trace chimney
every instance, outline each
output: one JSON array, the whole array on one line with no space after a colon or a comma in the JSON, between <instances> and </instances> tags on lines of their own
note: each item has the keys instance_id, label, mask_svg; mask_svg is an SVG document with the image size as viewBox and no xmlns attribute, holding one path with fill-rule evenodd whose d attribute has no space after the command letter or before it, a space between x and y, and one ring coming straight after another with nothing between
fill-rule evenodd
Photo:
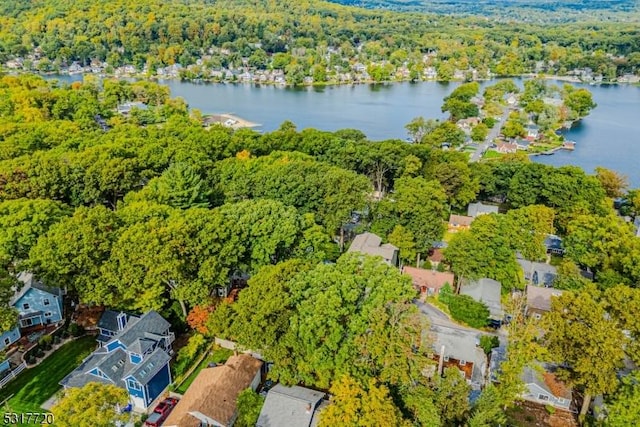
<instances>
[{"instance_id":1,"label":"chimney","mask_svg":"<svg viewBox=\"0 0 640 427\"><path fill-rule=\"evenodd\" d=\"M438 366L438 375L441 376L443 372L444 354L445 350L445 346L443 345L442 344L441 348Z\"/></svg>"}]
</instances>

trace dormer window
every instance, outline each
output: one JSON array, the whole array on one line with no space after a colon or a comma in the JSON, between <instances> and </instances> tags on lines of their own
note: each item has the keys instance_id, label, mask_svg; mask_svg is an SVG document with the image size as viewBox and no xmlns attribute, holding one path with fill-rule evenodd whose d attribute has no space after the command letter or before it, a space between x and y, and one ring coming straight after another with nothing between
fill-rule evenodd
<instances>
[{"instance_id":1,"label":"dormer window","mask_svg":"<svg viewBox=\"0 0 640 427\"><path fill-rule=\"evenodd\" d=\"M23 309L26 310L30 309L30 307L29 303L23 303Z\"/></svg>"},{"instance_id":2,"label":"dormer window","mask_svg":"<svg viewBox=\"0 0 640 427\"><path fill-rule=\"evenodd\" d=\"M44 298L46 299L43 299L43 305L46 306L50 305L50 300L48 298Z\"/></svg>"},{"instance_id":3,"label":"dormer window","mask_svg":"<svg viewBox=\"0 0 640 427\"><path fill-rule=\"evenodd\" d=\"M117 317L118 329L118 330L122 330L125 328L127 321L127 317L125 313L119 313Z\"/></svg>"}]
</instances>

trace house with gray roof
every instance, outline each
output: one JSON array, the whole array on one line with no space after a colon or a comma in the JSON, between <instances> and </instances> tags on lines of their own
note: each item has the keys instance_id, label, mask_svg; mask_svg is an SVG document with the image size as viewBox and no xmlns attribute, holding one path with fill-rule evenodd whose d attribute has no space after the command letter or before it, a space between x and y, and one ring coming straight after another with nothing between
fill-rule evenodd
<instances>
[{"instance_id":1,"label":"house with gray roof","mask_svg":"<svg viewBox=\"0 0 640 427\"><path fill-rule=\"evenodd\" d=\"M540 369L535 369L531 367L527 367L523 370L522 379L526 387L525 392L520 396L525 400L544 405L551 405L557 408L565 410L570 410L572 399L572 393L571 388L557 378L555 374L555 366L548 364L540 364Z\"/></svg>"},{"instance_id":2,"label":"house with gray roof","mask_svg":"<svg viewBox=\"0 0 640 427\"><path fill-rule=\"evenodd\" d=\"M537 286L552 287L557 275L557 271L556 267L549 264L521 259L517 259L518 264L520 265L523 271L525 281Z\"/></svg>"},{"instance_id":3,"label":"house with gray roof","mask_svg":"<svg viewBox=\"0 0 640 427\"><path fill-rule=\"evenodd\" d=\"M141 316L115 316L116 327L121 327L123 319L127 318L126 322L116 334L106 341L101 341L101 347L83 361L81 365L63 379L60 383L64 388L81 387L90 382L99 382L105 384L112 384L128 390L130 402L134 408L144 411L156 400L171 382L169 363L172 351L171 345L175 338L174 334L170 331L170 324L155 311L150 311ZM103 327L108 327L112 317L110 313L102 324Z\"/></svg>"},{"instance_id":4,"label":"house with gray roof","mask_svg":"<svg viewBox=\"0 0 640 427\"><path fill-rule=\"evenodd\" d=\"M256 427L277 427L281 426L294 427L314 427L318 424L319 414L328 404L325 393L298 386L287 387L277 383L268 393L257 421Z\"/></svg>"},{"instance_id":5,"label":"house with gray roof","mask_svg":"<svg viewBox=\"0 0 640 427\"><path fill-rule=\"evenodd\" d=\"M501 304L501 291L502 287L501 283L495 280L487 278L474 281L463 281L460 290L460 295L467 295L471 297L475 300L483 303L488 307L490 314L490 318L498 321L502 321L504 314Z\"/></svg>"},{"instance_id":6,"label":"house with gray roof","mask_svg":"<svg viewBox=\"0 0 640 427\"><path fill-rule=\"evenodd\" d=\"M382 238L372 233L366 232L356 236L350 246L347 252L356 252L373 256L381 256L384 262L392 266L397 266L398 262L398 248L388 243L386 244L382 244Z\"/></svg>"},{"instance_id":7,"label":"house with gray roof","mask_svg":"<svg viewBox=\"0 0 640 427\"><path fill-rule=\"evenodd\" d=\"M561 296L563 291L557 289L528 285L526 289L526 301L525 314L528 316L532 316L539 319L547 312L549 312L551 308L553 298Z\"/></svg>"},{"instance_id":8,"label":"house with gray roof","mask_svg":"<svg viewBox=\"0 0 640 427\"><path fill-rule=\"evenodd\" d=\"M467 216L474 218L484 214L499 213L499 208L495 205L487 205L480 202L475 203L470 203L468 206Z\"/></svg>"}]
</instances>

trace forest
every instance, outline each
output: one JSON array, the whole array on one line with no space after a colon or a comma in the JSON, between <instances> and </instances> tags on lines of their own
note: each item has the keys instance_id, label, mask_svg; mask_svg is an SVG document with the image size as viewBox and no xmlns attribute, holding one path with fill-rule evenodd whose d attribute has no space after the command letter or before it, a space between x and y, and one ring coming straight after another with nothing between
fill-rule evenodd
<instances>
[{"instance_id":1,"label":"forest","mask_svg":"<svg viewBox=\"0 0 640 427\"><path fill-rule=\"evenodd\" d=\"M44 72L55 72L74 63L87 66L96 60L107 64L105 70L109 73L121 66L128 65L153 77L158 69L177 64L190 69L180 77L192 79L210 79L212 70L283 70L290 84L301 84L306 76L319 83L335 80L334 74L347 73L356 63L363 63L374 81L398 78L417 80L430 68L435 69L439 80L452 80L456 70L478 73L475 78L486 78L491 73L502 76L539 72L563 75L574 69L589 68L609 81L623 75L636 72L640 64L640 39L638 27L634 22L584 22L559 25L517 22L501 22L480 17L464 17L358 9L315 0L292 3L276 0L266 2L221 0L215 1L87 1L51 0L35 2L7 1L0 3L0 63L20 59L22 68Z\"/></svg>"},{"instance_id":2,"label":"forest","mask_svg":"<svg viewBox=\"0 0 640 427\"><path fill-rule=\"evenodd\" d=\"M177 328L192 328L207 337L219 336L239 341L245 348L259 348L274 365L271 376L284 384L303 384L332 392L334 404L323 417L324 426L348 418L356 426L383 419L386 425L453 425L488 426L505 421L504 409L513 407L523 386L519 373L533 360L564 362L563 377L586 397L604 395L613 426L638 417L640 390L636 372L621 381L617 375L626 360L637 362L640 325L634 315L640 306L640 241L619 212L631 218L640 215L640 190L628 189L624 177L600 167L593 176L574 166L556 168L530 162L527 156L510 155L491 162L469 163L466 153L440 150L428 134L418 143L395 140L371 142L355 129L328 132L312 129L300 131L289 121L270 133L202 126L200 115L155 83L90 78L68 85L29 75L0 77L0 256L2 280L0 320L5 331L15 325L16 314L8 305L15 273L30 269L47 282L64 287L81 302L136 312L157 309ZM408 277L372 258L344 254L344 228L357 212L361 219L355 231L371 230L399 248L402 261L409 264L443 238L449 212L460 212L473 200L500 200L505 214L486 215L474 222L473 228L452 238L445 252L447 265L458 277L500 279L505 295L526 285L516 261L516 251L533 260L543 259L546 233L562 235L566 251L555 286L566 291L539 324L517 315L509 326L509 350L497 384L488 385L474 403L467 401L468 386L457 373L447 370L442 378L423 374L430 364L431 339L423 333L426 326L412 300L417 296ZM217 288L243 276L250 279L234 304L215 297ZM145 113L118 114L114 107L127 100L147 103ZM591 271L593 280L583 277L581 270Z\"/></svg>"}]
</instances>

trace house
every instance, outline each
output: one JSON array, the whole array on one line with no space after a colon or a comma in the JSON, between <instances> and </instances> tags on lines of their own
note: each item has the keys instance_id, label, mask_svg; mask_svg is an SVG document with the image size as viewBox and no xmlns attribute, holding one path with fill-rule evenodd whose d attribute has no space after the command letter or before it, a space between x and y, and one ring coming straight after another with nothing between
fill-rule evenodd
<instances>
[{"instance_id":1,"label":"house","mask_svg":"<svg viewBox=\"0 0 640 427\"><path fill-rule=\"evenodd\" d=\"M147 105L141 102L126 102L117 106L116 109L117 113L118 113L125 116L129 115L132 111L134 109L145 110L149 109Z\"/></svg>"},{"instance_id":2,"label":"house","mask_svg":"<svg viewBox=\"0 0 640 427\"><path fill-rule=\"evenodd\" d=\"M504 99L509 106L514 106L517 104L518 100L515 95L516 94L509 93L504 96Z\"/></svg>"},{"instance_id":3,"label":"house","mask_svg":"<svg viewBox=\"0 0 640 427\"><path fill-rule=\"evenodd\" d=\"M447 283L453 287L454 283L454 277L453 273L447 272L440 272L433 270L429 270L407 266L403 266L403 273L409 275L412 279L413 286L423 295L429 295L429 296L438 294L441 288Z\"/></svg>"},{"instance_id":4,"label":"house","mask_svg":"<svg viewBox=\"0 0 640 427\"><path fill-rule=\"evenodd\" d=\"M278 427L282 426L293 427L314 427L318 424L319 414L329 403L325 398L325 393L298 386L286 387L280 384L276 384L268 393L265 400L257 422L255 427Z\"/></svg>"},{"instance_id":5,"label":"house","mask_svg":"<svg viewBox=\"0 0 640 427\"><path fill-rule=\"evenodd\" d=\"M484 278L476 281L466 282L461 285L460 290L460 295L467 295L471 297L476 301L484 303L488 308L490 312L490 319L498 321L503 321L504 313L501 304L501 291L502 287L501 283L495 280L487 278Z\"/></svg>"},{"instance_id":6,"label":"house","mask_svg":"<svg viewBox=\"0 0 640 427\"><path fill-rule=\"evenodd\" d=\"M555 235L548 235L545 237L544 244L548 254L551 254L560 256L564 256L564 250L562 246L562 239Z\"/></svg>"},{"instance_id":7,"label":"house","mask_svg":"<svg viewBox=\"0 0 640 427\"><path fill-rule=\"evenodd\" d=\"M19 328L17 326L5 332L0 335L0 351L2 351L8 347L12 344L20 339L21 335Z\"/></svg>"},{"instance_id":8,"label":"house","mask_svg":"<svg viewBox=\"0 0 640 427\"><path fill-rule=\"evenodd\" d=\"M557 408L565 410L570 410L572 398L572 391L567 385L558 379L554 373L556 369L553 365L547 364L540 364L542 372L530 367L525 367L522 377L526 390L521 397L526 400L543 405L550 405Z\"/></svg>"},{"instance_id":9,"label":"house","mask_svg":"<svg viewBox=\"0 0 640 427\"><path fill-rule=\"evenodd\" d=\"M19 315L18 319L20 328L27 328L37 326L44 326L57 323L63 320L63 297L64 293L62 289L46 286L41 282L36 279L32 273L23 272L18 275L18 280L23 283L21 289L17 291L10 300L10 305L14 307L18 310Z\"/></svg>"},{"instance_id":10,"label":"house","mask_svg":"<svg viewBox=\"0 0 640 427\"><path fill-rule=\"evenodd\" d=\"M518 149L518 147L516 143L512 143L502 142L496 144L496 148L495 151L502 154L507 154L516 153Z\"/></svg>"},{"instance_id":11,"label":"house","mask_svg":"<svg viewBox=\"0 0 640 427\"><path fill-rule=\"evenodd\" d=\"M138 319L138 317L122 312L110 310L105 310L99 320L97 326L99 333L97 340L100 346L107 343L112 340L114 336L115 336L125 328L129 320L133 318Z\"/></svg>"},{"instance_id":12,"label":"house","mask_svg":"<svg viewBox=\"0 0 640 427\"><path fill-rule=\"evenodd\" d=\"M538 138L539 137L540 129L539 127L534 125L531 125L526 128L527 134L526 138L529 140L534 140Z\"/></svg>"},{"instance_id":13,"label":"house","mask_svg":"<svg viewBox=\"0 0 640 427\"><path fill-rule=\"evenodd\" d=\"M499 207L494 205L486 205L481 202L471 203L468 206L467 215L470 217L475 218L481 215L495 213L499 213Z\"/></svg>"},{"instance_id":14,"label":"house","mask_svg":"<svg viewBox=\"0 0 640 427\"><path fill-rule=\"evenodd\" d=\"M477 334L466 330L450 328L443 326L432 326L431 331L426 332L433 343L433 350L432 359L439 363L438 372L440 375L444 369L450 367L457 367L474 389L480 389L484 381L485 375L487 368L487 359L483 350L476 345Z\"/></svg>"},{"instance_id":15,"label":"house","mask_svg":"<svg viewBox=\"0 0 640 427\"><path fill-rule=\"evenodd\" d=\"M557 277L557 270L555 266L540 262L534 262L518 258L517 261L523 271L525 281L537 286L552 287L556 277Z\"/></svg>"},{"instance_id":16,"label":"house","mask_svg":"<svg viewBox=\"0 0 640 427\"><path fill-rule=\"evenodd\" d=\"M434 247L430 252L428 256L428 260L433 268L437 268L444 260L444 255L441 249L437 248L434 245Z\"/></svg>"},{"instance_id":17,"label":"house","mask_svg":"<svg viewBox=\"0 0 640 427\"><path fill-rule=\"evenodd\" d=\"M449 218L448 225L448 232L457 232L461 230L465 230L469 229L474 218L469 216L457 215L452 214Z\"/></svg>"},{"instance_id":18,"label":"house","mask_svg":"<svg viewBox=\"0 0 640 427\"><path fill-rule=\"evenodd\" d=\"M367 232L356 236L350 246L347 252L356 252L373 256L379 256L383 258L384 262L392 266L396 266L398 262L398 248L388 243L386 244L381 244L382 240L380 237L372 233Z\"/></svg>"},{"instance_id":19,"label":"house","mask_svg":"<svg viewBox=\"0 0 640 427\"><path fill-rule=\"evenodd\" d=\"M83 361L81 365L63 379L60 383L64 388L81 387L90 382L97 382L115 385L128 390L131 406L140 411L146 411L163 392L172 381L169 367L172 351L171 345L175 338L174 334L170 331L170 324L155 311L150 311L139 317L116 316L117 323L127 320L125 326L120 330L107 342L102 343L101 347Z\"/></svg>"},{"instance_id":20,"label":"house","mask_svg":"<svg viewBox=\"0 0 640 427\"><path fill-rule=\"evenodd\" d=\"M255 391L260 383L262 362L246 354L231 356L224 365L202 369L164 423L164 427L189 427L212 426L227 427L232 426L237 417L237 397L243 390L250 388Z\"/></svg>"},{"instance_id":21,"label":"house","mask_svg":"<svg viewBox=\"0 0 640 427\"><path fill-rule=\"evenodd\" d=\"M529 149L531 145L531 141L525 140L527 139L523 139L519 138L521 139L516 139L515 142L516 145L518 150L523 150L525 151Z\"/></svg>"},{"instance_id":22,"label":"house","mask_svg":"<svg viewBox=\"0 0 640 427\"><path fill-rule=\"evenodd\" d=\"M528 316L532 316L537 319L540 319L544 313L550 311L553 297L560 297L564 291L551 288L527 285L526 290L526 301L525 314Z\"/></svg>"},{"instance_id":23,"label":"house","mask_svg":"<svg viewBox=\"0 0 640 427\"><path fill-rule=\"evenodd\" d=\"M468 117L470 118L461 119L456 122L456 125L461 129L466 132L470 132L473 127L479 124L481 120L477 117Z\"/></svg>"}]
</instances>

